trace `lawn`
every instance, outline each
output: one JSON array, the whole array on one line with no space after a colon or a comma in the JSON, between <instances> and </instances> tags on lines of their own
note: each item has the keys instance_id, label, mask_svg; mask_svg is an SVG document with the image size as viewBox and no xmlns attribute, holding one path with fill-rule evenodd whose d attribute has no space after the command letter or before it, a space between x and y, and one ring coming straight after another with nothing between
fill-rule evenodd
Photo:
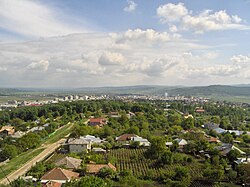
<instances>
[{"instance_id":1,"label":"lawn","mask_svg":"<svg viewBox=\"0 0 250 187\"><path fill-rule=\"evenodd\" d=\"M52 135L46 139L45 138L44 144L51 144L56 142L67 135L71 132L71 127L72 129L73 125L71 122L70 124L68 124L62 127L58 130L53 133L53 135Z\"/></svg>"},{"instance_id":2,"label":"lawn","mask_svg":"<svg viewBox=\"0 0 250 187\"><path fill-rule=\"evenodd\" d=\"M39 148L41 149L30 150L26 152L22 153L8 162L6 165L1 166L0 179L2 179L7 175L21 167L24 164L33 158L41 153L44 149L45 148ZM2 172L3 171L5 172Z\"/></svg>"}]
</instances>

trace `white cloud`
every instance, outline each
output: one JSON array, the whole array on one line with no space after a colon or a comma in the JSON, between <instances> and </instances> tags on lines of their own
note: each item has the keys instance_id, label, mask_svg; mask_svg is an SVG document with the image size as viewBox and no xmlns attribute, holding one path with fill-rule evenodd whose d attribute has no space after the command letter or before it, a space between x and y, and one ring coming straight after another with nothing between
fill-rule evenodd
<instances>
[{"instance_id":1,"label":"white cloud","mask_svg":"<svg viewBox=\"0 0 250 187\"><path fill-rule=\"evenodd\" d=\"M27 68L28 70L43 71L47 71L49 66L49 61L45 60L42 60L38 62L33 62L28 65Z\"/></svg>"},{"instance_id":2,"label":"white cloud","mask_svg":"<svg viewBox=\"0 0 250 187\"><path fill-rule=\"evenodd\" d=\"M137 6L137 4L133 1L129 0L127 1L128 5L123 9L125 12L131 12L135 11L135 10Z\"/></svg>"},{"instance_id":3,"label":"white cloud","mask_svg":"<svg viewBox=\"0 0 250 187\"><path fill-rule=\"evenodd\" d=\"M196 32L197 33L202 33L208 31L224 30L237 29L243 29L246 27L243 25L239 24L240 19L235 20L235 15L234 17L229 15L225 10L223 10L213 13L209 12L211 11L207 11L202 13L197 16L188 15L184 17L183 18L181 22L183 29L192 30Z\"/></svg>"},{"instance_id":4,"label":"white cloud","mask_svg":"<svg viewBox=\"0 0 250 187\"><path fill-rule=\"evenodd\" d=\"M160 5L157 9L157 14L161 21L164 23L171 21L177 21L179 20L188 14L188 10L187 9L184 5L183 3L174 4L170 3L166 3L168 4Z\"/></svg>"},{"instance_id":5,"label":"white cloud","mask_svg":"<svg viewBox=\"0 0 250 187\"><path fill-rule=\"evenodd\" d=\"M5 67L1 67L0 65L0 72L3 71L7 71L7 68Z\"/></svg>"},{"instance_id":6,"label":"white cloud","mask_svg":"<svg viewBox=\"0 0 250 187\"><path fill-rule=\"evenodd\" d=\"M214 84L218 79L222 83L231 80L241 80L246 82L250 68L247 64L249 56L239 55L232 57L230 62L221 60L219 47L214 52L212 46L201 45L199 41L192 41L181 38L175 39L168 33L144 30L129 30L128 32L107 34L102 33L88 34L75 34L59 37L45 38L41 40L17 43L0 43L0 67L2 67L0 75L1 85L24 86L36 87L40 86L51 87L69 87L117 85L142 84L167 84L171 85L176 84L207 84L207 80ZM124 43L116 42L122 38Z\"/></svg>"},{"instance_id":7,"label":"white cloud","mask_svg":"<svg viewBox=\"0 0 250 187\"><path fill-rule=\"evenodd\" d=\"M71 73L71 72L75 73L77 71L75 70L71 70L67 68L61 69L63 68L56 68L56 72L61 73Z\"/></svg>"},{"instance_id":8,"label":"white cloud","mask_svg":"<svg viewBox=\"0 0 250 187\"><path fill-rule=\"evenodd\" d=\"M76 27L71 24L67 25L65 23L65 17L62 17L57 10L53 10L52 8L47 7L36 1L22 0L15 1L13 0L1 0L0 5L1 9L0 10L0 28L22 35L30 37L44 37L62 35L79 32L83 31L86 29Z\"/></svg>"},{"instance_id":9,"label":"white cloud","mask_svg":"<svg viewBox=\"0 0 250 187\"><path fill-rule=\"evenodd\" d=\"M125 59L123 55L119 53L109 52L104 52L100 57L98 61L100 65L105 65L103 66L110 65L121 65L124 61Z\"/></svg>"},{"instance_id":10,"label":"white cloud","mask_svg":"<svg viewBox=\"0 0 250 187\"><path fill-rule=\"evenodd\" d=\"M234 55L233 58L232 56L230 60L236 64L237 65L249 65L250 67L250 56L240 55L242 54L238 55Z\"/></svg>"},{"instance_id":11,"label":"white cloud","mask_svg":"<svg viewBox=\"0 0 250 187\"><path fill-rule=\"evenodd\" d=\"M145 70L144 68L144 72L148 73L147 74L147 75L152 76L163 76L166 71L172 68L177 65L179 64L178 59L177 59L174 57L167 59L157 59L155 60L150 64L149 65Z\"/></svg>"},{"instance_id":12,"label":"white cloud","mask_svg":"<svg viewBox=\"0 0 250 187\"><path fill-rule=\"evenodd\" d=\"M164 42L180 38L180 36L178 35L173 35L166 32L158 32L152 29L148 29L144 30L138 29L133 30L129 29L121 35L115 35L112 37L116 38L117 43L122 43L128 41L136 42L141 41L144 43L147 42Z\"/></svg>"},{"instance_id":13,"label":"white cloud","mask_svg":"<svg viewBox=\"0 0 250 187\"><path fill-rule=\"evenodd\" d=\"M169 27L169 31L173 33L178 32L178 28L174 25L172 25Z\"/></svg>"},{"instance_id":14,"label":"white cloud","mask_svg":"<svg viewBox=\"0 0 250 187\"><path fill-rule=\"evenodd\" d=\"M222 10L215 12L211 10L205 10L200 13L196 15L192 14L193 11L187 9L183 3L174 4L170 3L166 3L168 4L160 5L157 9L157 15L162 23L166 23L170 24L170 30L173 29L170 23L176 23L179 27L179 29L186 30L190 30L200 34L209 31L226 30L230 30L237 29L239 30L248 29L250 28L242 23L242 19L237 15L230 15L225 11L227 10Z\"/></svg>"}]
</instances>

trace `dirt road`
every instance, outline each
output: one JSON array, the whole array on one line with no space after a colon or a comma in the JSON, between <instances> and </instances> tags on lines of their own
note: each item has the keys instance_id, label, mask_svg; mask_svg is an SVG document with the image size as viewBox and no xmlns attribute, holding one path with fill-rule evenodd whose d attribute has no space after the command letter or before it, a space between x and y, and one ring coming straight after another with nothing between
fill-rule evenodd
<instances>
[{"instance_id":1,"label":"dirt road","mask_svg":"<svg viewBox=\"0 0 250 187\"><path fill-rule=\"evenodd\" d=\"M62 139L52 144L48 145L41 146L46 149L45 150L35 157L26 163L21 167L7 176L7 178L2 179L0 182L0 184L9 184L9 181L13 181L23 175L33 166L38 162L42 161L44 159L49 155L55 151L61 144L65 143L66 139Z\"/></svg>"}]
</instances>

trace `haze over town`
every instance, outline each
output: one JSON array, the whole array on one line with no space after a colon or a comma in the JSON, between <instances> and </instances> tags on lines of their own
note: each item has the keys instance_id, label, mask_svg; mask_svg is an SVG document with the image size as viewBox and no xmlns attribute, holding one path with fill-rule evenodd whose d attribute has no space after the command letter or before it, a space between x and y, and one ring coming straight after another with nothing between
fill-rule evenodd
<instances>
[{"instance_id":1,"label":"haze over town","mask_svg":"<svg viewBox=\"0 0 250 187\"><path fill-rule=\"evenodd\" d=\"M28 1L0 0L0 87L69 87L102 86L147 85L187 85L234 84L248 84L250 77L250 54L248 48L250 37L250 15L249 11L250 5L249 1L245 0L236 1L232 0L206 0L199 2L194 0L184 1L167 1L155 0L149 1L139 0L131 1L100 0L85 1L45 0Z\"/></svg>"}]
</instances>

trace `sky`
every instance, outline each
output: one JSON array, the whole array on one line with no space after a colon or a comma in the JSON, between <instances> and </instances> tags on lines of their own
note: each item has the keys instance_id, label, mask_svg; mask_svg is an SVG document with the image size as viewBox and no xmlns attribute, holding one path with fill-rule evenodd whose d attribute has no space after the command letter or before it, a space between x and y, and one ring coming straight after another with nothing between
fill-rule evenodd
<instances>
[{"instance_id":1,"label":"sky","mask_svg":"<svg viewBox=\"0 0 250 187\"><path fill-rule=\"evenodd\" d=\"M180 1L170 0L54 0L0 0L0 87L60 88L65 87L70 88L104 86L153 85L162 85L171 86L175 85L192 86L197 86L219 84L229 85L236 84L250 84L250 0L184 0Z\"/></svg>"}]
</instances>

